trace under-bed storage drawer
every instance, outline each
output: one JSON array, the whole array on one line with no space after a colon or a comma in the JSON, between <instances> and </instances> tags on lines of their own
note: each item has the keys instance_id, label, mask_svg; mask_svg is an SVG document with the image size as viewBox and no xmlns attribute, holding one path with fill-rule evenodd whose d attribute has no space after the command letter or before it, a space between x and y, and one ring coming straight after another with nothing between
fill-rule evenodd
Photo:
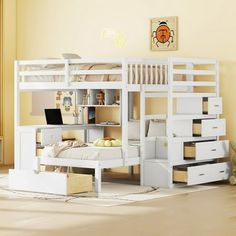
<instances>
[{"instance_id":1,"label":"under-bed storage drawer","mask_svg":"<svg viewBox=\"0 0 236 236\"><path fill-rule=\"evenodd\" d=\"M92 191L92 175L79 174L69 173L45 172L40 172L36 174L33 170L9 170L9 189L28 191L47 193L67 195L69 194Z\"/></svg>"},{"instance_id":2,"label":"under-bed storage drawer","mask_svg":"<svg viewBox=\"0 0 236 236\"><path fill-rule=\"evenodd\" d=\"M229 163L227 162L221 162L223 163L205 164L201 165L191 166L174 167L173 172L173 182L176 183L186 183L187 185L191 185L205 183L209 182L222 180L230 178L229 177Z\"/></svg>"},{"instance_id":3,"label":"under-bed storage drawer","mask_svg":"<svg viewBox=\"0 0 236 236\"><path fill-rule=\"evenodd\" d=\"M205 119L201 120L194 120L193 125L193 135L196 136L208 137L209 136L218 136L225 135L226 126L225 121L225 119Z\"/></svg>"},{"instance_id":4,"label":"under-bed storage drawer","mask_svg":"<svg viewBox=\"0 0 236 236\"><path fill-rule=\"evenodd\" d=\"M225 141L213 141L203 142L189 143L185 143L184 146L184 159L204 160L210 159L227 157L229 153L229 141L227 140L223 140Z\"/></svg>"},{"instance_id":5,"label":"under-bed storage drawer","mask_svg":"<svg viewBox=\"0 0 236 236\"><path fill-rule=\"evenodd\" d=\"M217 97L213 98L203 98L203 114L222 114L222 98L220 97Z\"/></svg>"}]
</instances>

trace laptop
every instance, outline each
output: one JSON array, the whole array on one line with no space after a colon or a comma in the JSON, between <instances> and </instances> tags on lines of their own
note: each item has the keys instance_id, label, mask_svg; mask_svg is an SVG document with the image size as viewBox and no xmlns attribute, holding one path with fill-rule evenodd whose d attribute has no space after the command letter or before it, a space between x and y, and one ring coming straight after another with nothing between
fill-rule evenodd
<instances>
[{"instance_id":1,"label":"laptop","mask_svg":"<svg viewBox=\"0 0 236 236\"><path fill-rule=\"evenodd\" d=\"M57 109L44 109L46 120L47 124L54 125L62 125L63 123L62 117L61 110L56 108Z\"/></svg>"}]
</instances>

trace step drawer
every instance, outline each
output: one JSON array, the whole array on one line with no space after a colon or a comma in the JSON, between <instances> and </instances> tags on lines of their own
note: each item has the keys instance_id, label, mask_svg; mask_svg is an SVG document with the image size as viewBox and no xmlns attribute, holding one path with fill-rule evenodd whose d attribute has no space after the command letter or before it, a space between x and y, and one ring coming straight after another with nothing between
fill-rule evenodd
<instances>
[{"instance_id":1,"label":"step drawer","mask_svg":"<svg viewBox=\"0 0 236 236\"><path fill-rule=\"evenodd\" d=\"M221 97L218 97L214 98L208 98L203 100L203 113L206 114L222 114L222 99Z\"/></svg>"},{"instance_id":2,"label":"step drawer","mask_svg":"<svg viewBox=\"0 0 236 236\"><path fill-rule=\"evenodd\" d=\"M225 119L204 119L196 123L194 121L193 126L193 135L196 136L206 137L213 136L220 136L225 135L226 129L226 124Z\"/></svg>"},{"instance_id":3,"label":"step drawer","mask_svg":"<svg viewBox=\"0 0 236 236\"><path fill-rule=\"evenodd\" d=\"M228 157L229 153L229 141L227 140L223 140L225 141L218 141L198 142L184 145L184 159L204 160L218 158Z\"/></svg>"},{"instance_id":4,"label":"step drawer","mask_svg":"<svg viewBox=\"0 0 236 236\"><path fill-rule=\"evenodd\" d=\"M173 182L176 183L186 183L187 185L191 185L205 183L215 181L228 179L229 177L229 163L225 162L221 163L207 164L191 166L179 167L175 167L173 170Z\"/></svg>"}]
</instances>

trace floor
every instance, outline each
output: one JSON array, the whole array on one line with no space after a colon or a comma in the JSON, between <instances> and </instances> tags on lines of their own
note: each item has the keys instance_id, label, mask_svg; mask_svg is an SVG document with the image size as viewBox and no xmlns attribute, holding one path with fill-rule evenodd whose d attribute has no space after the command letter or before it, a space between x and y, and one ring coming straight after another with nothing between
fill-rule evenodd
<instances>
[{"instance_id":1,"label":"floor","mask_svg":"<svg viewBox=\"0 0 236 236\"><path fill-rule=\"evenodd\" d=\"M89 235L104 236L128 235L145 236L157 235L166 236L185 235L198 236L202 235L227 236L236 235L236 186L230 186L225 184L219 188L171 197L112 207L98 207L59 202L53 202L40 200L18 199L0 199L0 236L13 235L33 236L40 235L55 235L59 236L64 235L81 235L85 236Z\"/></svg>"}]
</instances>

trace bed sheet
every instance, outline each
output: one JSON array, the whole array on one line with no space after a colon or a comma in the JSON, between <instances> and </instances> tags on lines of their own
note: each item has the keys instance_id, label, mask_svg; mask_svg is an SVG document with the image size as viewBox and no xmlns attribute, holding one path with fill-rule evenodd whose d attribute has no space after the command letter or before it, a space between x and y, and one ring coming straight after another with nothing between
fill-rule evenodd
<instances>
[{"instance_id":1,"label":"bed sheet","mask_svg":"<svg viewBox=\"0 0 236 236\"><path fill-rule=\"evenodd\" d=\"M61 152L58 156L57 158L72 158L82 160L108 160L121 159L122 157L122 148L120 147L95 147L90 145L87 147L72 148ZM129 145L128 151L129 155L129 158L139 157L139 146L137 145Z\"/></svg>"}]
</instances>

